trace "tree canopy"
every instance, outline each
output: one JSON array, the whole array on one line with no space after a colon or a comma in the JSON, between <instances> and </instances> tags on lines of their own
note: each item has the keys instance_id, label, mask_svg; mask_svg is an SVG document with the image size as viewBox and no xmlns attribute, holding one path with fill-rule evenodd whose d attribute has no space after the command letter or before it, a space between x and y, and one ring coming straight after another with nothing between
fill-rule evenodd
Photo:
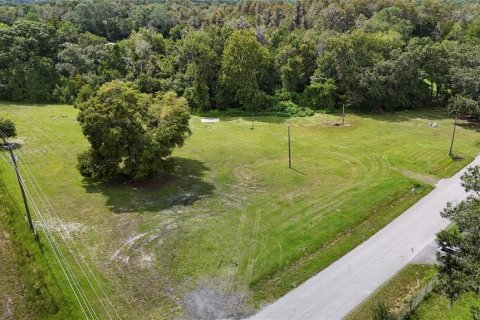
<instances>
[{"instance_id":1,"label":"tree canopy","mask_svg":"<svg viewBox=\"0 0 480 320\"><path fill-rule=\"evenodd\" d=\"M34 3L0 7L0 99L39 102L55 101L69 103L84 101L104 84L114 80L134 82L142 93L155 94L171 91L186 98L191 108L197 111L231 108L285 113L293 105L304 108L331 110L345 105L352 109L368 111L374 109L394 110L435 105L469 116L479 116L480 28L480 5L474 2L433 0L420 2L413 0L386 1L380 0L325 1L321 0L277 1L248 0L229 2L169 0L163 3L121 0L107 1L78 0L47 3Z\"/></svg>"},{"instance_id":2,"label":"tree canopy","mask_svg":"<svg viewBox=\"0 0 480 320\"><path fill-rule=\"evenodd\" d=\"M88 151L80 155L78 167L83 176L90 176L97 179L106 180L123 176L135 180L144 180L160 172L164 167L165 160L171 153L173 148L182 146L186 137L190 134L189 123L190 115L186 100L178 97L174 92L168 92L154 96L140 93L134 84L115 80L104 84L89 98L85 101L77 104L79 110L78 119L81 124L83 132L90 143L91 147Z\"/></svg>"}]
</instances>

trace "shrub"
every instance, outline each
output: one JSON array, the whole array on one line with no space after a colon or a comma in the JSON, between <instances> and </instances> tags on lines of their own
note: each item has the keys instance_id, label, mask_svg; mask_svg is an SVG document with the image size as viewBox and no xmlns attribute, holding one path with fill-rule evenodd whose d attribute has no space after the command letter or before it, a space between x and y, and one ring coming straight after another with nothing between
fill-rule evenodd
<instances>
[{"instance_id":1,"label":"shrub","mask_svg":"<svg viewBox=\"0 0 480 320\"><path fill-rule=\"evenodd\" d=\"M316 113L313 110L307 107L303 108L302 108L298 111L297 116L302 117L309 117L314 115Z\"/></svg>"},{"instance_id":2,"label":"shrub","mask_svg":"<svg viewBox=\"0 0 480 320\"><path fill-rule=\"evenodd\" d=\"M227 108L224 112L223 110L223 115L228 116L233 116L231 117L240 116L250 116L252 115L250 111L245 111L241 109L235 108Z\"/></svg>"},{"instance_id":3,"label":"shrub","mask_svg":"<svg viewBox=\"0 0 480 320\"><path fill-rule=\"evenodd\" d=\"M92 165L92 156L91 151L85 151L77 156L77 160L78 160L77 164L77 168L82 176L87 177L92 177L94 173Z\"/></svg>"},{"instance_id":4,"label":"shrub","mask_svg":"<svg viewBox=\"0 0 480 320\"><path fill-rule=\"evenodd\" d=\"M81 102L85 102L86 101L95 93L95 90L90 84L86 84L81 87L75 100L75 105Z\"/></svg>"},{"instance_id":5,"label":"shrub","mask_svg":"<svg viewBox=\"0 0 480 320\"><path fill-rule=\"evenodd\" d=\"M373 318L375 320L393 320L395 319L394 315L390 311L387 305L383 302L378 304L377 304L374 309L374 313Z\"/></svg>"},{"instance_id":6,"label":"shrub","mask_svg":"<svg viewBox=\"0 0 480 320\"><path fill-rule=\"evenodd\" d=\"M313 83L304 89L301 100L302 105L304 105L315 110L322 109L326 110L331 111L335 108L335 103L336 87L332 79L328 79L328 80L322 83Z\"/></svg>"},{"instance_id":7,"label":"shrub","mask_svg":"<svg viewBox=\"0 0 480 320\"><path fill-rule=\"evenodd\" d=\"M256 107L255 109L259 111L263 110L267 110L272 106L274 105L275 101L275 99L271 96L267 95L266 93L262 91L258 91L255 95L254 100Z\"/></svg>"},{"instance_id":8,"label":"shrub","mask_svg":"<svg viewBox=\"0 0 480 320\"><path fill-rule=\"evenodd\" d=\"M300 107L294 103L290 101L281 101L277 103L276 103L272 110L278 113L280 112L281 113L283 112L288 114L291 115L296 115Z\"/></svg>"},{"instance_id":9,"label":"shrub","mask_svg":"<svg viewBox=\"0 0 480 320\"><path fill-rule=\"evenodd\" d=\"M14 137L17 135L16 130L15 124L10 119L0 118L0 138L3 138L4 141L7 138Z\"/></svg>"},{"instance_id":10,"label":"shrub","mask_svg":"<svg viewBox=\"0 0 480 320\"><path fill-rule=\"evenodd\" d=\"M313 116L315 112L311 109L307 107L302 107L298 105L291 101L280 101L272 108L272 112L273 110L277 116L296 116L300 117Z\"/></svg>"},{"instance_id":11,"label":"shrub","mask_svg":"<svg viewBox=\"0 0 480 320\"><path fill-rule=\"evenodd\" d=\"M208 112L204 113L201 114L207 117L219 117L223 114L220 110L216 109L212 109L214 110L209 110Z\"/></svg>"}]
</instances>

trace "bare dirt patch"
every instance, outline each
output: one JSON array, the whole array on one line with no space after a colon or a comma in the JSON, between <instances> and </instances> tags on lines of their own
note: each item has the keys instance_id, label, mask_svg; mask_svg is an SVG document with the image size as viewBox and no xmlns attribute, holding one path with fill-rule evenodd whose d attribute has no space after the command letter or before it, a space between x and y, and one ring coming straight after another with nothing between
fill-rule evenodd
<instances>
[{"instance_id":1,"label":"bare dirt patch","mask_svg":"<svg viewBox=\"0 0 480 320\"><path fill-rule=\"evenodd\" d=\"M439 179L434 176L425 174L423 174L402 168L402 169L397 170L400 172L404 175L410 178L412 178L425 184L435 186Z\"/></svg>"},{"instance_id":2,"label":"bare dirt patch","mask_svg":"<svg viewBox=\"0 0 480 320\"><path fill-rule=\"evenodd\" d=\"M50 220L45 223L40 221L36 221L35 225L39 228L48 229L48 230L58 234L65 240L71 240L80 234L84 232L87 228L83 223L73 222L66 222L59 220Z\"/></svg>"},{"instance_id":3,"label":"bare dirt patch","mask_svg":"<svg viewBox=\"0 0 480 320\"><path fill-rule=\"evenodd\" d=\"M149 252L145 247L153 243L157 248L162 245L164 238L177 227L176 223L171 221L167 221L156 229L146 232L132 235L124 241L122 245L111 255L110 260L123 262L125 264L133 263L142 268L147 268L152 266L155 260L154 255Z\"/></svg>"},{"instance_id":4,"label":"bare dirt patch","mask_svg":"<svg viewBox=\"0 0 480 320\"><path fill-rule=\"evenodd\" d=\"M185 294L183 301L187 315L193 319L202 320L227 319L241 319L246 315L242 311L244 300L240 294L230 292L226 293L210 288L202 287L198 289Z\"/></svg>"}]
</instances>

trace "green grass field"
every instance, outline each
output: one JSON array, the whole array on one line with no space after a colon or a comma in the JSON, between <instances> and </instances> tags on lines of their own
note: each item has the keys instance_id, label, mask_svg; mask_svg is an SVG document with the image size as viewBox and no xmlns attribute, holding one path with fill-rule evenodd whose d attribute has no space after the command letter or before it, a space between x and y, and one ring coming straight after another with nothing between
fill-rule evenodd
<instances>
[{"instance_id":1,"label":"green grass field","mask_svg":"<svg viewBox=\"0 0 480 320\"><path fill-rule=\"evenodd\" d=\"M450 119L437 111L405 112L392 115L349 115L345 128L332 126L339 118L333 115L317 115L311 118L258 117L251 131L251 119L224 118L218 123L201 123L197 116L191 119L192 135L182 149L175 151L172 161L173 173L145 184L97 183L81 177L75 167L77 154L88 147L75 118L77 112L72 106L52 105L20 105L4 103L0 105L0 115L11 118L17 123L20 161L29 165L66 227L72 230L75 242L120 314L125 318L183 318L186 313L198 318L200 310L195 301L202 300L222 314L243 314L282 295L334 261L369 237L427 193L435 180L452 174L472 160L480 148L480 136L474 128L459 127L454 151L464 159L454 162L447 156L452 128ZM4 161L0 159L1 180L16 189L15 177ZM287 125L292 126L292 169L288 169ZM427 127L428 120L438 122L438 129ZM416 193L410 192L414 185L420 185ZM94 302L94 292L87 292ZM102 314L98 302L93 303Z\"/></svg>"},{"instance_id":2,"label":"green grass field","mask_svg":"<svg viewBox=\"0 0 480 320\"><path fill-rule=\"evenodd\" d=\"M23 319L32 318L32 313L29 308L24 307L26 304L24 292L24 286L20 280L21 276L16 264L15 257L15 253L10 234L1 228L0 231L0 264L2 272L0 272L0 317L3 319L11 319L15 315L17 319ZM3 228L4 216L7 214L5 209L1 205L0 210L0 219ZM0 201L2 197L0 194Z\"/></svg>"}]
</instances>

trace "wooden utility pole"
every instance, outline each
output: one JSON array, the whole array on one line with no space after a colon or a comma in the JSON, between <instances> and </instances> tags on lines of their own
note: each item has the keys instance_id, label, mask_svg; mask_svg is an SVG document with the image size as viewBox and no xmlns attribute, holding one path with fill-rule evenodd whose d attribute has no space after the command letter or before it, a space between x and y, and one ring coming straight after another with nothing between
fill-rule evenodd
<instances>
[{"instance_id":1,"label":"wooden utility pole","mask_svg":"<svg viewBox=\"0 0 480 320\"><path fill-rule=\"evenodd\" d=\"M255 110L253 110L253 114L252 119L250 130L253 130L254 128L254 124L255 114Z\"/></svg>"},{"instance_id":2,"label":"wooden utility pole","mask_svg":"<svg viewBox=\"0 0 480 320\"><path fill-rule=\"evenodd\" d=\"M291 170L291 143L290 128L290 124L288 127L288 155L289 167Z\"/></svg>"},{"instance_id":3,"label":"wooden utility pole","mask_svg":"<svg viewBox=\"0 0 480 320\"><path fill-rule=\"evenodd\" d=\"M27 199L22 179L18 170L16 158L14 154L13 153L13 148L11 143L8 143L10 153L14 168L21 191L22 197L23 197L24 205L26 210L26 214L30 229L31 229L32 233L35 233L35 231L33 223L31 217Z\"/></svg>"},{"instance_id":4,"label":"wooden utility pole","mask_svg":"<svg viewBox=\"0 0 480 320\"><path fill-rule=\"evenodd\" d=\"M342 107L342 125L344 125L345 119L345 104L343 104Z\"/></svg>"},{"instance_id":5,"label":"wooden utility pole","mask_svg":"<svg viewBox=\"0 0 480 320\"><path fill-rule=\"evenodd\" d=\"M457 123L457 114L455 114L454 126L452 136L451 144L449 152L449 156L452 156L452 153L454 141L456 129Z\"/></svg>"}]
</instances>

